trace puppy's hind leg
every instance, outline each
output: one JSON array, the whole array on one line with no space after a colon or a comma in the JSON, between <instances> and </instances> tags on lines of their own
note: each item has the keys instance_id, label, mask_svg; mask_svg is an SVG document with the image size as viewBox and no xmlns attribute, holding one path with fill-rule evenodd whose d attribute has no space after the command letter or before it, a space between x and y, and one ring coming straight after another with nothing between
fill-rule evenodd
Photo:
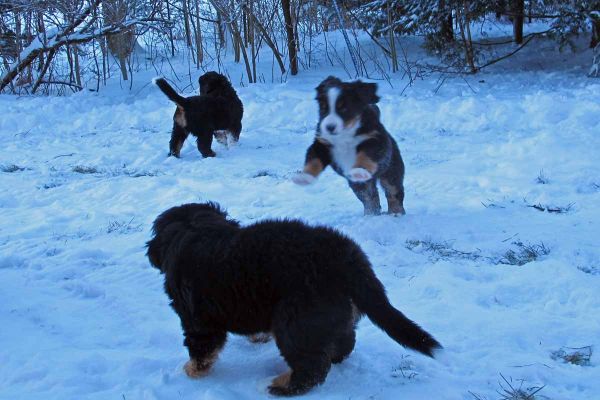
<instances>
[{"instance_id":1,"label":"puppy's hind leg","mask_svg":"<svg viewBox=\"0 0 600 400\"><path fill-rule=\"evenodd\" d=\"M173 126L171 137L169 145L170 150L169 152L169 156L174 156L178 158L180 157L180 152L183 145L185 141L189 134L186 129L179 125L177 121L174 121Z\"/></svg>"},{"instance_id":2,"label":"puppy's hind leg","mask_svg":"<svg viewBox=\"0 0 600 400\"><path fill-rule=\"evenodd\" d=\"M399 150L394 147L391 162L386 172L380 176L380 181L386 195L388 206L388 213L404 215L405 211L403 202L405 194L403 185L405 168Z\"/></svg>"},{"instance_id":3,"label":"puppy's hind leg","mask_svg":"<svg viewBox=\"0 0 600 400\"><path fill-rule=\"evenodd\" d=\"M285 359L291 370L275 378L269 388L269 392L274 395L283 396L290 396L299 395L307 392L313 387L323 383L328 373L331 366L331 359L325 348L302 348L296 347L296 337L305 336L307 332L293 332L281 333L276 337L277 343L282 355Z\"/></svg>"},{"instance_id":4,"label":"puppy's hind leg","mask_svg":"<svg viewBox=\"0 0 600 400\"><path fill-rule=\"evenodd\" d=\"M393 176L391 177L382 177L380 181L385 193L388 205L388 214L397 214L402 215L406 214L403 204L404 198L404 189L402 181Z\"/></svg>"},{"instance_id":5,"label":"puppy's hind leg","mask_svg":"<svg viewBox=\"0 0 600 400\"><path fill-rule=\"evenodd\" d=\"M355 332L353 326L345 332L339 335L336 339L333 344L333 349L331 357L331 363L336 364L341 363L344 359L348 357L353 350L355 345Z\"/></svg>"},{"instance_id":6,"label":"puppy's hind leg","mask_svg":"<svg viewBox=\"0 0 600 400\"><path fill-rule=\"evenodd\" d=\"M185 332L185 337L184 344L188 349L190 360L185 364L184 369L187 375L192 378L198 378L207 375L217 358L220 351L224 345L226 340L226 332Z\"/></svg>"},{"instance_id":7,"label":"puppy's hind leg","mask_svg":"<svg viewBox=\"0 0 600 400\"><path fill-rule=\"evenodd\" d=\"M269 392L274 395L286 396L299 395L324 382L333 362L341 362L352 350L354 346L354 322L349 301L342 298L333 299L317 298L308 299L302 298L290 299L286 302L281 304L274 316L273 323L273 332L278 348L291 369L273 380L272 384L269 388Z\"/></svg>"}]
</instances>

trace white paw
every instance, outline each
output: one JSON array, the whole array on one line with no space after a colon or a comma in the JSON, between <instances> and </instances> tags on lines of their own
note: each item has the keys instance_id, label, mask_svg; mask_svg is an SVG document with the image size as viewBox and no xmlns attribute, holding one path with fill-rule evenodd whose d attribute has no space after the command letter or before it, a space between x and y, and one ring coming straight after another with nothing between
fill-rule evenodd
<instances>
[{"instance_id":1,"label":"white paw","mask_svg":"<svg viewBox=\"0 0 600 400\"><path fill-rule=\"evenodd\" d=\"M314 183L317 178L307 173L301 172L299 172L292 176L292 181L297 184L303 186L305 186Z\"/></svg>"},{"instance_id":2,"label":"white paw","mask_svg":"<svg viewBox=\"0 0 600 400\"><path fill-rule=\"evenodd\" d=\"M230 148L237 145L238 143L233 134L228 131L227 131L226 135L227 141L227 147Z\"/></svg>"},{"instance_id":3,"label":"white paw","mask_svg":"<svg viewBox=\"0 0 600 400\"><path fill-rule=\"evenodd\" d=\"M347 175L348 179L352 181L353 182L363 182L367 181L372 178L372 174L368 171L366 169L360 168L352 168Z\"/></svg>"},{"instance_id":4,"label":"white paw","mask_svg":"<svg viewBox=\"0 0 600 400\"><path fill-rule=\"evenodd\" d=\"M227 131L219 130L215 131L214 132L214 136L217 142L224 146L228 147L228 144Z\"/></svg>"}]
</instances>

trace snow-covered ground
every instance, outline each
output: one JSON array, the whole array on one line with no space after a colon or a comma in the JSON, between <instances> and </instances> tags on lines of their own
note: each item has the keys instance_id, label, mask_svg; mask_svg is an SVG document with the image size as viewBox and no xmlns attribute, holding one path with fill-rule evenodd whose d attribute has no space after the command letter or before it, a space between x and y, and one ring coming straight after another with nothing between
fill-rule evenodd
<instances>
[{"instance_id":1,"label":"snow-covered ground","mask_svg":"<svg viewBox=\"0 0 600 400\"><path fill-rule=\"evenodd\" d=\"M314 88L329 73L344 76L341 69L321 67L306 71L286 83L236 87L245 105L244 128L239 145L228 150L215 144L216 159L202 159L190 138L178 159L167 157L173 105L149 81L153 73L137 74L133 91L118 89L119 84L97 94L81 93L62 98L0 96L0 399L252 399L264 397L271 378L287 369L274 344L256 345L232 335L209 377L192 381L181 371L186 358L178 319L169 306L158 271L150 267L144 253L152 221L163 209L186 202L216 200L243 223L271 217L298 217L314 224L332 225L356 240L369 256L394 305L431 332L446 348L443 360L435 361L403 349L365 319L359 324L357 346L349 359L332 369L325 383L304 397L315 399L498 399L509 384L527 393L544 386L535 399L600 399L600 363L597 353L575 366L551 355L561 349L600 345L600 82L584 77L587 65L575 69L571 55L555 55L549 70L539 67L547 55L542 49L521 66L502 66L472 77L441 80L432 74L401 93L406 84L399 75L380 83L382 121L399 143L406 165L407 215L401 218L387 216L363 217L362 207L343 179L328 169L311 188L295 187L289 177L302 166L305 150L312 140L316 119ZM564 213L545 212L532 207L562 209Z\"/></svg>"}]
</instances>

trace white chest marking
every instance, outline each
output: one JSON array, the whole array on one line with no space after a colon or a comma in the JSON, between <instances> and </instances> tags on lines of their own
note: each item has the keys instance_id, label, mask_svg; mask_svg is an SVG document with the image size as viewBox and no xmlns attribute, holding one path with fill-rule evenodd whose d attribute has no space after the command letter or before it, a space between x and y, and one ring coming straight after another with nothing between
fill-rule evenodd
<instances>
[{"instance_id":1,"label":"white chest marking","mask_svg":"<svg viewBox=\"0 0 600 400\"><path fill-rule=\"evenodd\" d=\"M345 121L336 113L335 106L340 93L338 88L333 87L328 90L327 95L329 114L323 118L319 126L319 131L318 136L331 144L331 153L333 161L342 171L346 175L353 167L356 161L356 146L369 138L364 136L355 136L356 132L362 124L359 118L348 127L345 126ZM327 129L327 126L335 127L333 132Z\"/></svg>"},{"instance_id":2,"label":"white chest marking","mask_svg":"<svg viewBox=\"0 0 600 400\"><path fill-rule=\"evenodd\" d=\"M345 136L334 137L332 141L331 138L327 138L330 142L332 146L331 148L331 152L334 163L346 174L352 169L356 161L356 153L357 155L356 147L367 138L362 137L349 136Z\"/></svg>"}]
</instances>

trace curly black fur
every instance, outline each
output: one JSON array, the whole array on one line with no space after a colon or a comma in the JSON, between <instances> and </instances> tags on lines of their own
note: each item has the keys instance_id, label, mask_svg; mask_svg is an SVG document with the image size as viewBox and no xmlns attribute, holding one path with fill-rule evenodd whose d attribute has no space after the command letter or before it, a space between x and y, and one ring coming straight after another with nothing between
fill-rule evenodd
<instances>
[{"instance_id":1,"label":"curly black fur","mask_svg":"<svg viewBox=\"0 0 600 400\"><path fill-rule=\"evenodd\" d=\"M216 155L211 147L214 135L218 140L223 141L222 131L226 131L230 133L234 141L238 141L242 127L243 105L236 92L226 77L216 72L212 71L204 74L199 78L200 96L182 97L162 78L155 79L154 82L168 98L178 105L173 117L174 123L170 143L170 154L178 158L184 142L189 134L196 136L198 149L203 157L212 157Z\"/></svg>"},{"instance_id":2,"label":"curly black fur","mask_svg":"<svg viewBox=\"0 0 600 400\"><path fill-rule=\"evenodd\" d=\"M309 226L298 220L267 220L244 227L232 219L215 203L181 205L167 210L156 219L153 226L154 237L148 243L148 256L151 263L165 274L165 290L172 301L171 305L180 317L195 376L207 372L225 342L227 332L246 335L261 332L272 332L282 355L291 369L291 375L283 375L275 380L268 390L275 395L294 395L303 393L324 381L332 363L339 363L352 352L355 341L355 322L363 312L395 341L429 356L442 345L391 305L365 254L355 242L331 228Z\"/></svg>"}]
</instances>

